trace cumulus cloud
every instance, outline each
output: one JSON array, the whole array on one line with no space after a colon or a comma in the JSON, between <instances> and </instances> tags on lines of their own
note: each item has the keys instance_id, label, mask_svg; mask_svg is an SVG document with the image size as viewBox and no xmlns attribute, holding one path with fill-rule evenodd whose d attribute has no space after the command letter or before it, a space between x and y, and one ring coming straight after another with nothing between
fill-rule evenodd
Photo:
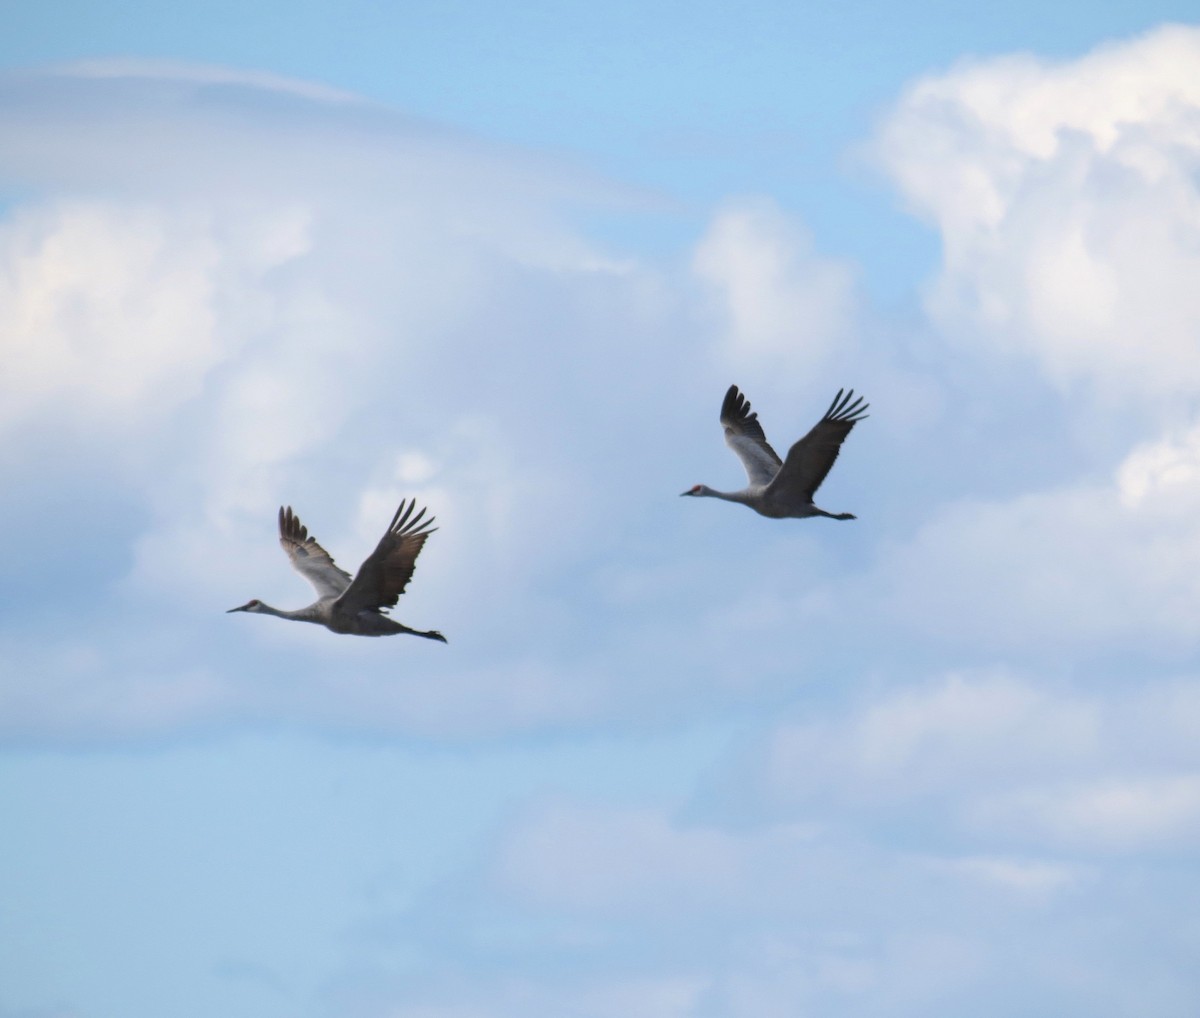
<instances>
[{"instance_id":1,"label":"cumulus cloud","mask_svg":"<svg viewBox=\"0 0 1200 1018\"><path fill-rule=\"evenodd\" d=\"M695 273L709 288L724 321L722 349L726 360L741 371L754 370L767 374L782 370L794 373L809 372L854 335L854 277L850 266L816 255L810 238L772 202L742 200L720 210L697 245L692 264Z\"/></svg>"},{"instance_id":2,"label":"cumulus cloud","mask_svg":"<svg viewBox=\"0 0 1200 1018\"><path fill-rule=\"evenodd\" d=\"M409 121L360 101L219 70L120 64L6 77L0 177L30 197L14 205L0 234L0 316L10 370L1 383L9 447L20 445L31 422L51 420L62 439L115 466L109 484L141 488L138 511L150 519L130 544L131 568L119 584L87 589L94 625L118 628L89 653L88 680L128 691L91 702L100 727L139 727L121 706L178 694L182 714L195 701L180 682L155 691L139 662L169 673L181 667L166 647L143 650L119 633L128 610L187 643L212 639L178 623L178 612L208 615L243 600L262 583L285 606L309 595L274 547L273 507L290 501L352 570L377 539L402 495L430 499L445 528L426 553L430 594L437 576L501 574L518 587L542 561L519 528L540 528L542 556L552 555L575 524L552 509L571 471L554 439L520 438L531 419L523 400L522 370L536 355L518 336L564 326L538 317L541 303L585 294L595 277L622 277L569 227L567 204L614 202L618 190L537 160ZM29 673L59 674L30 631L6 634L10 660L24 662L8 698L29 699ZM264 694L237 695L225 678L212 678L209 691L235 714ZM58 690L62 728L73 728L78 712L70 684ZM18 727L55 712L50 701L8 715ZM26 496L35 498L41 470L31 462ZM551 392L547 413L571 394Z\"/></svg>"},{"instance_id":3,"label":"cumulus cloud","mask_svg":"<svg viewBox=\"0 0 1200 1018\"><path fill-rule=\"evenodd\" d=\"M218 252L202 224L186 214L168 215L155 208L124 208L79 201L19 210L0 230L0 313L7 365L0 393L5 410L1 428L50 401L87 416L93 423L127 428L172 408L179 401L197 393L204 373L220 361L223 352L213 326L213 286Z\"/></svg>"},{"instance_id":4,"label":"cumulus cloud","mask_svg":"<svg viewBox=\"0 0 1200 1018\"><path fill-rule=\"evenodd\" d=\"M879 590L887 613L905 626L953 643L1025 657L1024 650L1067 649L1085 655L1102 647L1135 648L1154 659L1171 660L1195 646L1200 633L1194 608L1200 598L1200 538L1194 525L1200 501L1200 432L1195 427L1135 446L1103 482L1085 482L997 499L957 500L935 511L907 543L883 554L876 570L857 595L867 597Z\"/></svg>"},{"instance_id":5,"label":"cumulus cloud","mask_svg":"<svg viewBox=\"0 0 1200 1018\"><path fill-rule=\"evenodd\" d=\"M72 637L89 663L51 699L52 682L6 689L9 731L79 732L90 710L98 730L125 733L213 718L301 717L344 725L460 733L636 712L634 703L674 697L680 684L667 675L662 695L636 676L637 648L653 648L653 633L600 589L621 547L656 548L651 525L688 477L664 484L661 449L686 446L687 415L663 411L659 451L646 448L647 420L629 407L684 404L697 377L715 402L727 382L717 344L697 339L685 298L689 269L612 255L576 229L577 211L646 209L646 196L545 158L475 140L344 95L272 77L175 64L102 62L2 78L0 182L19 193L0 232L0 321L13 368L1 382L0 447L40 450L23 464L30 500L64 449L93 464L114 509L92 515L88 531L120 554L103 577L62 563L62 579L88 591ZM456 680L401 694L386 658L315 631L271 631L272 621L219 615L253 595L287 608L311 596L276 549L274 509L287 502L348 570L364 559L402 496L427 502L440 523L398 615L412 624L447 632L453 648L441 658L420 656L420 674ZM783 215L768 209L737 226L721 213L698 262L724 244L726 270L749 250L780 267L772 280L785 319L812 274L815 306L836 307L843 273L787 237ZM50 673L39 625L53 625L54 605L31 601L33 625L3 634L8 655L28 673ZM159 683L215 644L233 655L190 684ZM587 612L602 611L629 636L606 662ZM243 671L271 675L289 645L301 648L286 683L243 681ZM805 326L814 345L827 344L838 312ZM89 684L110 688L111 695L75 703ZM263 654L275 663L267 669L235 664ZM647 508L624 498L632 489L648 492ZM162 709L137 711L140 696Z\"/></svg>"},{"instance_id":6,"label":"cumulus cloud","mask_svg":"<svg viewBox=\"0 0 1200 1018\"><path fill-rule=\"evenodd\" d=\"M1125 398L1170 394L1194 388L1198 380L1196 349L1200 310L1195 286L1200 205L1196 171L1200 155L1200 88L1193 70L1200 55L1200 29L1170 25L1128 42L1110 44L1076 60L1052 62L1024 55L967 63L909 86L878 137L878 156L915 212L935 224L942 236L945 263L929 291L928 308L947 334L965 344L980 336L1009 351L1024 353L1066 391L1079 380Z\"/></svg>"}]
</instances>

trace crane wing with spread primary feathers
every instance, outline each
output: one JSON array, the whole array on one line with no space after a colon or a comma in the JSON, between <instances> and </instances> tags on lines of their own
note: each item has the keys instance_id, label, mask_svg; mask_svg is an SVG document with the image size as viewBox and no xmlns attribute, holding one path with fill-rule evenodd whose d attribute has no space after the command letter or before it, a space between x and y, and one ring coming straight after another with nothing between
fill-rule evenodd
<instances>
[{"instance_id":1,"label":"crane wing with spread primary feathers","mask_svg":"<svg viewBox=\"0 0 1200 1018\"><path fill-rule=\"evenodd\" d=\"M867 405L863 405L863 397L852 402L853 389L844 396L840 389L826 413L807 435L792 445L783 464L770 485L772 493L789 501L811 502L814 495L828 474L839 455L842 444L858 420L864 419Z\"/></svg>"},{"instance_id":2,"label":"crane wing with spread primary feathers","mask_svg":"<svg viewBox=\"0 0 1200 1018\"><path fill-rule=\"evenodd\" d=\"M432 518L423 527L419 526L425 512L425 508L412 517L416 505L415 500L398 508L391 524L374 551L363 563L354 579L339 599L339 605L346 611L369 609L385 611L395 606L413 574L417 557L433 529L427 529Z\"/></svg>"}]
</instances>

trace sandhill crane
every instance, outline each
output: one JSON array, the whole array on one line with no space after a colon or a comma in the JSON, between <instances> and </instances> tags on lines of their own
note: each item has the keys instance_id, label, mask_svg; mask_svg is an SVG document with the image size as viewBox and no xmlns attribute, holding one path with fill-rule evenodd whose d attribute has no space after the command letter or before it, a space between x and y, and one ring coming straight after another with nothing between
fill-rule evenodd
<instances>
[{"instance_id":1,"label":"sandhill crane","mask_svg":"<svg viewBox=\"0 0 1200 1018\"><path fill-rule=\"evenodd\" d=\"M371 555L363 562L354 578L335 565L331 556L308 533L290 507L281 507L279 511L280 543L295 569L314 586L319 599L308 607L293 611L278 610L256 599L229 611L258 613L323 625L335 633L369 636L382 636L405 633L447 642L440 632L412 630L384 614L396 604L414 572L415 561L431 531L432 517L421 524L425 509L412 516L417 503L401 501L388 529Z\"/></svg>"},{"instance_id":2,"label":"sandhill crane","mask_svg":"<svg viewBox=\"0 0 1200 1018\"><path fill-rule=\"evenodd\" d=\"M818 516L841 520L856 519L852 513L827 513L813 504L813 496L836 460L842 443L855 424L864 417L869 404L862 404L862 397L852 403L853 389L846 393L840 390L825 414L805 437L793 443L784 462L770 446L750 404L735 385L731 385L724 398L720 416L726 442L742 462L748 476L749 485L740 491L721 492L699 484L680 494L687 496L714 497L743 504L770 518L800 518Z\"/></svg>"}]
</instances>

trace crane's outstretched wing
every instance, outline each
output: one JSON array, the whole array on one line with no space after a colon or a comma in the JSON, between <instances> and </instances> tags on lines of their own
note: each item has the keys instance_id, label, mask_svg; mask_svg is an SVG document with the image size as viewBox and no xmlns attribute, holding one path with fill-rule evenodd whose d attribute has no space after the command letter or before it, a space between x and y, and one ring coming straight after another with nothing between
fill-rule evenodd
<instances>
[{"instance_id":1,"label":"crane's outstretched wing","mask_svg":"<svg viewBox=\"0 0 1200 1018\"><path fill-rule=\"evenodd\" d=\"M353 581L338 600L336 608L349 614L364 610L384 611L394 606L413 575L416 559L432 529L433 517L422 523L425 508L412 517L417 502L413 501L402 501L391 524L374 551L363 563Z\"/></svg>"},{"instance_id":2,"label":"crane's outstretched wing","mask_svg":"<svg viewBox=\"0 0 1200 1018\"><path fill-rule=\"evenodd\" d=\"M351 584L351 576L335 565L331 556L316 540L308 536L307 530L289 506L280 508L279 519L280 543L295 569L312 584L320 598L340 596Z\"/></svg>"},{"instance_id":3,"label":"crane's outstretched wing","mask_svg":"<svg viewBox=\"0 0 1200 1018\"><path fill-rule=\"evenodd\" d=\"M720 421L724 428L725 441L741 460L752 486L767 485L775 476L783 463L767 441L756 412L751 412L751 404L739 391L736 385L731 385L725 396L721 410Z\"/></svg>"},{"instance_id":4,"label":"crane's outstretched wing","mask_svg":"<svg viewBox=\"0 0 1200 1018\"><path fill-rule=\"evenodd\" d=\"M807 435L793 444L772 486L774 492L809 502L829 472L837 458L843 441L858 421L863 419L870 404L863 404L863 396L850 403L855 391L839 391L826 413Z\"/></svg>"}]
</instances>

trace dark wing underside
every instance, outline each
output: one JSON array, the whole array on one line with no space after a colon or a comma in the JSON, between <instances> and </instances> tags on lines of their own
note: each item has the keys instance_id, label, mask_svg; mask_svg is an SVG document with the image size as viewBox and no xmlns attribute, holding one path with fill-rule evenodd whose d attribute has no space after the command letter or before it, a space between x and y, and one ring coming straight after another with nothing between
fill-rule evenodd
<instances>
[{"instance_id":1,"label":"dark wing underside","mask_svg":"<svg viewBox=\"0 0 1200 1018\"><path fill-rule=\"evenodd\" d=\"M865 418L869 404L863 404L862 396L851 402L855 391L839 391L826 413L807 435L793 444L772 486L775 492L786 497L810 502L836 460L843 442L856 423Z\"/></svg>"},{"instance_id":2,"label":"dark wing underside","mask_svg":"<svg viewBox=\"0 0 1200 1018\"><path fill-rule=\"evenodd\" d=\"M413 517L416 501L401 501L391 524L374 551L363 563L353 581L338 600L336 609L350 613L366 610L386 611L394 606L405 589L414 572L416 559L428 537L436 528L431 528L434 518L422 521L426 510L422 509Z\"/></svg>"}]
</instances>

